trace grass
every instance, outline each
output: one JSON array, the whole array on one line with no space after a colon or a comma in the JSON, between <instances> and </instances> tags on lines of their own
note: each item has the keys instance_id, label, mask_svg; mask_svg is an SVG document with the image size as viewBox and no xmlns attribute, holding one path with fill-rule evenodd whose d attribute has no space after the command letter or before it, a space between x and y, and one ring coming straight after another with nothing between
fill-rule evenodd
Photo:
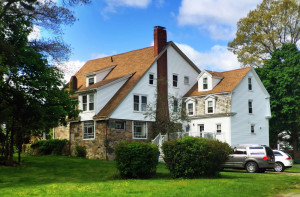
<instances>
[{"instance_id":1,"label":"grass","mask_svg":"<svg viewBox=\"0 0 300 197\"><path fill-rule=\"evenodd\" d=\"M120 179L114 162L59 156L23 156L23 165L11 167L0 166L0 197L9 196L143 196L236 196L275 196L279 194L292 193L300 194L300 166L289 169L284 173L275 173L271 172L252 174L237 170L229 170L222 172L220 178L180 179L172 179L168 171L163 164L159 164L156 176L150 179L144 180L124 180Z\"/></svg>"}]
</instances>

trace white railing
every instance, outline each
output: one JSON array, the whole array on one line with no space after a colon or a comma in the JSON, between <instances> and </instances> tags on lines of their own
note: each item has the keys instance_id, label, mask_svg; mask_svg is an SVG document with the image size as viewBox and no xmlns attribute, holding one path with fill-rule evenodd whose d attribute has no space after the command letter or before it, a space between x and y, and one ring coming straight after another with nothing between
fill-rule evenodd
<instances>
[{"instance_id":1,"label":"white railing","mask_svg":"<svg viewBox=\"0 0 300 197\"><path fill-rule=\"evenodd\" d=\"M209 139L216 139L216 134L213 132L206 132L202 131L201 133L198 131L194 132L196 131L190 131L189 134L189 136L197 137L201 137Z\"/></svg>"}]
</instances>

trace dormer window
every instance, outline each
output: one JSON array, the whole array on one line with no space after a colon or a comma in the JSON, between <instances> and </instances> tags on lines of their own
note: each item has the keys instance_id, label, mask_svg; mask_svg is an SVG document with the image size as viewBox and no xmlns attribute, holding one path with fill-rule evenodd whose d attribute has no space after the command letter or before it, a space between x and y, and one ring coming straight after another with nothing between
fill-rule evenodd
<instances>
[{"instance_id":1,"label":"dormer window","mask_svg":"<svg viewBox=\"0 0 300 197\"><path fill-rule=\"evenodd\" d=\"M88 77L88 86L92 85L93 83L94 85L94 77L90 77L89 79Z\"/></svg>"},{"instance_id":2,"label":"dormer window","mask_svg":"<svg viewBox=\"0 0 300 197\"><path fill-rule=\"evenodd\" d=\"M82 98L82 110L85 111L90 111L94 110L94 94L89 94L91 95L83 95Z\"/></svg>"},{"instance_id":3,"label":"dormer window","mask_svg":"<svg viewBox=\"0 0 300 197\"><path fill-rule=\"evenodd\" d=\"M193 103L189 103L188 106L188 115L190 116L194 115L194 109L193 111L194 106L193 108Z\"/></svg>"},{"instance_id":4,"label":"dormer window","mask_svg":"<svg viewBox=\"0 0 300 197\"><path fill-rule=\"evenodd\" d=\"M214 109L213 111L213 101L209 101L207 102L208 104L208 108L207 109L208 113L213 113Z\"/></svg>"},{"instance_id":5,"label":"dormer window","mask_svg":"<svg viewBox=\"0 0 300 197\"><path fill-rule=\"evenodd\" d=\"M211 114L215 113L215 106L216 98L213 96L209 96L205 98L205 113L207 114Z\"/></svg>"},{"instance_id":6,"label":"dormer window","mask_svg":"<svg viewBox=\"0 0 300 197\"><path fill-rule=\"evenodd\" d=\"M203 88L204 90L208 89L207 78L203 78Z\"/></svg>"}]
</instances>

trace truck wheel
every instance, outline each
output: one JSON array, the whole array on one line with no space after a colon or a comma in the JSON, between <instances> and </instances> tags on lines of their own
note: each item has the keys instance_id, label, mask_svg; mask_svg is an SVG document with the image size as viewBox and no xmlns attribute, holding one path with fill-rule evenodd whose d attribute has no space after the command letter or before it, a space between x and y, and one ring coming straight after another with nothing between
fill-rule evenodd
<instances>
[{"instance_id":1,"label":"truck wheel","mask_svg":"<svg viewBox=\"0 0 300 197\"><path fill-rule=\"evenodd\" d=\"M251 161L247 163L245 167L246 167L246 171L249 173L254 173L258 171L258 167L256 163L252 161Z\"/></svg>"}]
</instances>

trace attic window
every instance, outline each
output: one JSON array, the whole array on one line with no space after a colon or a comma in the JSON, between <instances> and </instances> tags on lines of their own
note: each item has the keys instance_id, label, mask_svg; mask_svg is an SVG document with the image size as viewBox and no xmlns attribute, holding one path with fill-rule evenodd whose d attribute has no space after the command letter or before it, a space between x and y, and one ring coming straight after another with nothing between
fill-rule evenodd
<instances>
[{"instance_id":1,"label":"attic window","mask_svg":"<svg viewBox=\"0 0 300 197\"><path fill-rule=\"evenodd\" d=\"M88 84L89 86L93 84L94 84L94 77L90 77L89 79L88 77Z\"/></svg>"},{"instance_id":2,"label":"attic window","mask_svg":"<svg viewBox=\"0 0 300 197\"><path fill-rule=\"evenodd\" d=\"M204 91L206 89L208 89L207 78L203 78L203 87Z\"/></svg>"},{"instance_id":3,"label":"attic window","mask_svg":"<svg viewBox=\"0 0 300 197\"><path fill-rule=\"evenodd\" d=\"M173 87L178 87L178 75L174 74L173 75Z\"/></svg>"},{"instance_id":4,"label":"attic window","mask_svg":"<svg viewBox=\"0 0 300 197\"><path fill-rule=\"evenodd\" d=\"M153 74L149 74L149 83L150 85L154 85L154 75Z\"/></svg>"},{"instance_id":5,"label":"attic window","mask_svg":"<svg viewBox=\"0 0 300 197\"><path fill-rule=\"evenodd\" d=\"M188 76L184 76L184 83L185 85L189 85L189 77Z\"/></svg>"},{"instance_id":6,"label":"attic window","mask_svg":"<svg viewBox=\"0 0 300 197\"><path fill-rule=\"evenodd\" d=\"M248 90L252 90L252 80L250 76L248 79Z\"/></svg>"}]
</instances>

